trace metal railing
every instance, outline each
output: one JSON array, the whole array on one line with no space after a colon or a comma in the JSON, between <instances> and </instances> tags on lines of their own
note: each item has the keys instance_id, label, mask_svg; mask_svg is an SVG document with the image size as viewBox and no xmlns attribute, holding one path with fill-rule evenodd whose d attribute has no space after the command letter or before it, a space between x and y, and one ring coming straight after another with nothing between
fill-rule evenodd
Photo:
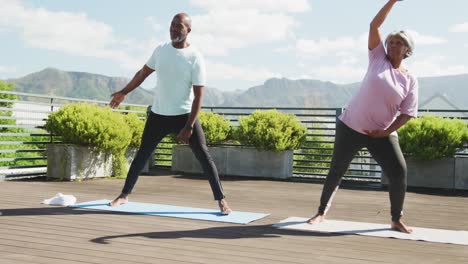
<instances>
[{"instance_id":1,"label":"metal railing","mask_svg":"<svg viewBox=\"0 0 468 264\"><path fill-rule=\"evenodd\" d=\"M64 105L76 102L86 102L101 105L107 105L108 101L101 101L4 91L0 91L0 177L10 178L33 177L46 175L47 165L46 148L48 143L58 143L57 138L46 132L43 128L49 113L57 110ZM250 114L256 110L275 109L284 113L295 114L306 128L308 137L306 143L299 149L294 152L294 165L293 169L294 177L316 178L320 179L325 177L329 168L333 147L336 120L343 110L342 108L311 108L241 107L203 107L203 110L221 114L230 121L232 125L236 125L239 118ZM380 182L381 169L364 148L354 158L345 178L350 179ZM174 143L166 139L157 148L153 165L163 167L170 167L172 158L171 150ZM431 114L459 118L468 122L468 110L448 110L420 109L420 115ZM140 114L144 118L148 105L128 104L123 104L120 108L114 111L126 113L130 112ZM466 151L458 154L468 155Z\"/></svg>"}]
</instances>

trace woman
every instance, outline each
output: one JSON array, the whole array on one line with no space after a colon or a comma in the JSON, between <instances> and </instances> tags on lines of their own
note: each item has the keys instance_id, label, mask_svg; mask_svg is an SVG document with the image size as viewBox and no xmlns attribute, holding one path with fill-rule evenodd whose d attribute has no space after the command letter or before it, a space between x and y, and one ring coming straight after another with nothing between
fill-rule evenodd
<instances>
[{"instance_id":1,"label":"woman","mask_svg":"<svg viewBox=\"0 0 468 264\"><path fill-rule=\"evenodd\" d=\"M417 115L418 101L418 80L403 67L402 61L411 55L414 48L414 44L410 36L404 31L399 31L389 34L385 40L386 52L382 42L379 29L392 7L399 0L389 0L382 8L371 22L368 41L369 55L369 66L360 89L350 102L345 112L340 116L336 126L336 135L331 167L324 186L317 214L308 220L309 225L322 222L340 183L354 156L361 148L366 147L378 163L389 180L389 191L391 207L391 228L400 232L409 233L413 232L401 220L403 206L406 189L406 164L398 142L396 130Z\"/></svg>"}]
</instances>

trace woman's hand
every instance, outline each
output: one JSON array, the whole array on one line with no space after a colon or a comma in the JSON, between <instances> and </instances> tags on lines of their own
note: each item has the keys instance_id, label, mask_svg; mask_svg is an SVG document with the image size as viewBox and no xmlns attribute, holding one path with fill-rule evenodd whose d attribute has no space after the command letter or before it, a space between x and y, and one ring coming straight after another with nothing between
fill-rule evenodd
<instances>
[{"instance_id":1,"label":"woman's hand","mask_svg":"<svg viewBox=\"0 0 468 264\"><path fill-rule=\"evenodd\" d=\"M373 138L380 138L387 137L391 134L388 131L384 130L364 130L365 133L369 136Z\"/></svg>"}]
</instances>

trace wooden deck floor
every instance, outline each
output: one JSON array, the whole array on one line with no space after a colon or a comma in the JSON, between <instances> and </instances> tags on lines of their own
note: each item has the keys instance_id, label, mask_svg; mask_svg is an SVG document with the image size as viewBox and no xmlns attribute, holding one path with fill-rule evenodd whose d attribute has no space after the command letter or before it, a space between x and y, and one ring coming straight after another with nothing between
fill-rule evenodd
<instances>
[{"instance_id":1,"label":"wooden deck floor","mask_svg":"<svg viewBox=\"0 0 468 264\"><path fill-rule=\"evenodd\" d=\"M241 225L153 216L123 214L55 207L39 204L43 199L51 197L58 192L75 195L79 202L101 199L111 199L120 191L124 180L106 180L79 182L47 182L43 181L13 182L0 182L0 262L9 264L28 263L66 264L71 263L109 263L113 264L146 263L341 263L468 263L468 247L464 246L351 235L323 234L281 230L275 229L271 225L290 216L308 217L316 211L322 184L240 179L223 181L231 208L241 211L272 213L269 217L247 225ZM168 171L159 171L157 176L141 176L130 200L134 201L206 208L216 208L207 181L199 178L174 176ZM468 229L468 195L427 194L408 192L406 200L405 221L412 226L448 229ZM336 197L328 218L364 222L387 223L389 218L388 193L382 190L342 188Z\"/></svg>"}]
</instances>

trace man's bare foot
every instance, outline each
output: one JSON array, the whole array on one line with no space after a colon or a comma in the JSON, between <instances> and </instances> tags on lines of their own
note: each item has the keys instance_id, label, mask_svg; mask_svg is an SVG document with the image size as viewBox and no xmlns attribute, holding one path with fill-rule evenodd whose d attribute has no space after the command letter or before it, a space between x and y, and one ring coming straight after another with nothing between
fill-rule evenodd
<instances>
[{"instance_id":1,"label":"man's bare foot","mask_svg":"<svg viewBox=\"0 0 468 264\"><path fill-rule=\"evenodd\" d=\"M218 204L220 209L220 213L223 215L227 215L231 213L232 211L228 205L226 200L224 199L222 199L218 201Z\"/></svg>"},{"instance_id":2,"label":"man's bare foot","mask_svg":"<svg viewBox=\"0 0 468 264\"><path fill-rule=\"evenodd\" d=\"M318 213L317 214L308 220L307 221L308 224L317 224L324 221L325 219L325 215L322 215Z\"/></svg>"},{"instance_id":3,"label":"man's bare foot","mask_svg":"<svg viewBox=\"0 0 468 264\"><path fill-rule=\"evenodd\" d=\"M391 228L392 229L401 232L411 234L413 230L407 226L400 220L396 221L392 221Z\"/></svg>"},{"instance_id":4,"label":"man's bare foot","mask_svg":"<svg viewBox=\"0 0 468 264\"><path fill-rule=\"evenodd\" d=\"M128 202L128 196L123 194L120 195L107 205L112 206L118 206L124 204Z\"/></svg>"}]
</instances>

